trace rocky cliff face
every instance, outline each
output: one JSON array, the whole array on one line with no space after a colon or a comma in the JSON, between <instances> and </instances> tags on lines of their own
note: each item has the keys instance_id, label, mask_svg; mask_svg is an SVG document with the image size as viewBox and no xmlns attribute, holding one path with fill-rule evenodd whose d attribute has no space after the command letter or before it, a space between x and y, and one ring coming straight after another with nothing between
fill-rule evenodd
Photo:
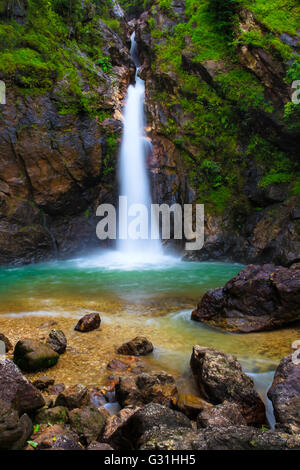
<instances>
[{"instance_id":1,"label":"rocky cliff face","mask_svg":"<svg viewBox=\"0 0 300 470\"><path fill-rule=\"evenodd\" d=\"M134 22L142 60L141 77L145 80L149 135L154 149L148 160L154 202L204 203L206 210L206 240L204 250L185 257L200 259L231 259L242 262L271 262L288 266L300 259L300 242L299 183L296 176L298 162L297 147L299 140L298 110L291 104L291 81L298 66L298 38L292 26L282 25L281 32L253 6L254 12L242 6L233 12L225 26L226 34L219 27L215 13L207 10L208 1L180 0L152 2L153 6L129 26L117 0L99 12L98 2L85 1L72 15L61 9L49 12L46 5L41 16L34 0L8 3L4 0L0 4L0 42L4 52L0 61L0 78L7 84L7 102L0 110L0 264L32 262L97 246L95 210L100 203L117 201L117 157L122 127L121 112L126 90L135 73L129 54L129 35ZM288 14L298 17L296 8ZM12 20L17 20L17 27L12 27ZM47 28L53 21L53 30ZM46 38L48 43L40 44Z\"/></svg>"},{"instance_id":2,"label":"rocky cliff face","mask_svg":"<svg viewBox=\"0 0 300 470\"><path fill-rule=\"evenodd\" d=\"M77 63L74 70L81 76L81 87L86 97L94 91L97 98L95 103L96 115L91 116L89 112L70 109L68 91L71 85L66 77L54 81L52 86L45 91L33 93L17 86L18 69L9 81L3 70L1 75L7 83L6 105L1 105L0 131L0 264L31 262L67 254L73 251L98 245L95 230L97 221L95 215L97 206L102 202L114 202L117 194L116 169L117 150L121 132L121 111L125 95L134 70L126 43L127 37L124 24L119 36L99 17L94 26L94 35L100 37L103 55L107 60L107 67L102 67L92 62L94 76L92 85ZM84 58L85 53L79 50L75 53ZM74 97L76 104L80 98Z\"/></svg>"},{"instance_id":3,"label":"rocky cliff face","mask_svg":"<svg viewBox=\"0 0 300 470\"><path fill-rule=\"evenodd\" d=\"M244 7L237 10L233 27L233 47L224 47L219 41L227 41L219 32L210 32L211 23L201 5L208 2L176 1L169 2L168 8L157 5L140 17L136 26L143 64L141 75L146 81L149 132L155 148L150 165L156 196L159 201L194 203L204 203L206 210L205 232L206 238L204 249L197 253L186 253L188 259L230 259L246 263L271 261L277 264L290 265L300 258L299 217L299 198L295 174L298 165L297 148L299 141L299 127L288 125L286 109L290 106L292 90L287 75L294 57L298 57L298 39L287 34L276 34ZM202 37L196 38L199 18L203 23ZM274 46L267 44L266 35L274 36ZM278 51L283 50L290 59L285 61ZM211 51L209 40L216 41Z\"/></svg>"}]
</instances>

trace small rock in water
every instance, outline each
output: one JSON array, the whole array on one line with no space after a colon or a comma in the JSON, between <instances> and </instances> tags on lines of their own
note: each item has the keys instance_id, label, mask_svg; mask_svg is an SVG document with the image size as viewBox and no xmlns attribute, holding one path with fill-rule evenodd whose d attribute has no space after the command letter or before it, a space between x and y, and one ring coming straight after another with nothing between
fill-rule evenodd
<instances>
[{"instance_id":1,"label":"small rock in water","mask_svg":"<svg viewBox=\"0 0 300 470\"><path fill-rule=\"evenodd\" d=\"M101 319L99 313L94 312L96 313L91 313L86 315L79 320L75 328L76 331L83 332L89 332L91 331L99 328L101 323Z\"/></svg>"},{"instance_id":2,"label":"small rock in water","mask_svg":"<svg viewBox=\"0 0 300 470\"><path fill-rule=\"evenodd\" d=\"M45 376L43 376L33 382L33 384L36 388L40 390L44 390L53 385L54 385L55 380L49 377Z\"/></svg>"},{"instance_id":3,"label":"small rock in water","mask_svg":"<svg viewBox=\"0 0 300 470\"><path fill-rule=\"evenodd\" d=\"M117 359L113 359L107 364L107 368L111 370L125 370L129 369L130 366L124 362L121 361Z\"/></svg>"},{"instance_id":4,"label":"small rock in water","mask_svg":"<svg viewBox=\"0 0 300 470\"><path fill-rule=\"evenodd\" d=\"M65 335L63 331L62 330L52 329L49 334L49 336L46 342L53 350L59 354L63 354L65 352L67 345L67 340Z\"/></svg>"},{"instance_id":5,"label":"small rock in water","mask_svg":"<svg viewBox=\"0 0 300 470\"><path fill-rule=\"evenodd\" d=\"M142 356L152 353L154 348L152 344L147 338L143 337L137 337L132 340L122 345L117 349L117 353L120 354L125 355Z\"/></svg>"},{"instance_id":6,"label":"small rock in water","mask_svg":"<svg viewBox=\"0 0 300 470\"><path fill-rule=\"evenodd\" d=\"M7 352L13 349L13 347L10 341L4 334L0 333L0 341L1 341L5 344L5 348L6 352Z\"/></svg>"},{"instance_id":7,"label":"small rock in water","mask_svg":"<svg viewBox=\"0 0 300 470\"><path fill-rule=\"evenodd\" d=\"M49 345L30 339L21 340L16 344L14 352L14 362L23 370L29 372L33 372L49 368L53 366L58 362L59 356Z\"/></svg>"},{"instance_id":8,"label":"small rock in water","mask_svg":"<svg viewBox=\"0 0 300 470\"><path fill-rule=\"evenodd\" d=\"M51 387L50 391L52 395L57 395L65 390L66 387L65 386L63 383L59 383L61 384L56 384Z\"/></svg>"}]
</instances>

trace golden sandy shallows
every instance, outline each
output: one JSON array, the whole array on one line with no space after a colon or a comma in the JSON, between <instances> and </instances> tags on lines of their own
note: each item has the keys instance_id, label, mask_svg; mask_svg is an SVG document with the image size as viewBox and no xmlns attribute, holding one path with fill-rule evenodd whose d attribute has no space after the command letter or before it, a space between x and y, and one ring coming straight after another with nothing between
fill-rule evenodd
<instances>
[{"instance_id":1,"label":"golden sandy shallows","mask_svg":"<svg viewBox=\"0 0 300 470\"><path fill-rule=\"evenodd\" d=\"M203 326L196 323L186 331L171 320L170 315L152 318L146 315L130 314L126 313L119 315L113 315L102 318L101 329L86 333L75 332L74 328L80 315L52 317L42 316L36 317L32 316L8 317L0 315L0 332L5 333L14 345L18 340L26 338L45 339L52 328L62 329L67 336L68 344L66 353L60 356L58 364L54 367L46 371L27 375L30 379L35 379L43 375L49 376L55 379L56 383L64 383L68 385L79 383L90 385L105 386L108 382L107 377L113 374L119 375L119 371L109 371L106 366L109 361L117 356L115 350L120 344L138 335L146 336L155 346L155 353L139 360L145 365L145 370L158 371L163 370L172 374L177 378L184 373L184 378L180 381L186 389L190 389L189 376L190 376L189 361L193 345L197 344L218 349L228 353L233 353L248 365L247 369L256 372L273 371L280 359L291 352L291 344L296 339L300 339L300 326L271 332L242 335L226 334Z\"/></svg>"}]
</instances>

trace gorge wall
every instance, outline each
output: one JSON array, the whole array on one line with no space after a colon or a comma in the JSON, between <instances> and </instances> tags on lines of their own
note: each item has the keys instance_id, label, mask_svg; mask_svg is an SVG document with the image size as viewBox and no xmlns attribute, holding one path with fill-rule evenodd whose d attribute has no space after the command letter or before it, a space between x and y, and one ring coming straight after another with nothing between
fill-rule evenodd
<instances>
[{"instance_id":1,"label":"gorge wall","mask_svg":"<svg viewBox=\"0 0 300 470\"><path fill-rule=\"evenodd\" d=\"M128 50L130 33L135 27L143 64L140 74L146 82L148 130L154 149L148 163L155 202L204 203L206 210L206 240L204 249L192 255L196 259L231 259L242 262L272 262L289 266L300 259L299 176L298 180L300 123L299 108L291 103L291 84L299 71L297 19L300 12L296 2L280 25L272 16L263 15L258 2L242 2L231 12L223 1L221 25L216 2L186 0L147 2L148 11L129 23L117 2L74 2L74 10L69 10L63 1L54 2L53 7L43 0L29 0L19 3L2 0L0 4L0 77L7 86L7 104L0 107L0 264L32 262L66 255L100 245L95 232L97 220L94 214L99 203L116 201L118 193L117 169L118 151L122 128L121 113L127 88L135 73ZM130 19L136 15L131 4ZM127 7L130 2L124 0L120 3ZM209 8L216 3L215 11Z\"/></svg>"}]
</instances>

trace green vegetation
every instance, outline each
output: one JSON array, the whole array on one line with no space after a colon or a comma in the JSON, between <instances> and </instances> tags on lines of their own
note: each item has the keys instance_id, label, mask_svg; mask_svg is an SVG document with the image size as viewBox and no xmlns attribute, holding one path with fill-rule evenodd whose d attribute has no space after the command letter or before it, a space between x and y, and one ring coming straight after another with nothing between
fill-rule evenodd
<instances>
[{"instance_id":1,"label":"green vegetation","mask_svg":"<svg viewBox=\"0 0 300 470\"><path fill-rule=\"evenodd\" d=\"M57 96L62 114L86 112L95 117L98 112L98 95L96 90L99 83L98 67L106 74L112 73L112 68L109 57L102 55L103 39L97 22L102 14L109 24L110 20L107 11L109 0L93 3L89 0L83 3L79 0L28 0L28 5L25 24L17 24L13 17L8 18L4 16L0 22L0 45L1 49L0 64L0 72L7 82L11 83L18 88L18 92L24 94L41 94L52 88L55 82L59 83Z\"/></svg>"},{"instance_id":2,"label":"green vegetation","mask_svg":"<svg viewBox=\"0 0 300 470\"><path fill-rule=\"evenodd\" d=\"M159 74L176 74L178 87L173 96L166 92L163 82L160 91L155 98L158 102L167 103L169 118L163 130L181 150L189 172L191 184L197 191L199 201L205 202L208 210L219 213L230 207L236 214L236 228L241 227L241 214L250 212L249 202L243 194L244 176L248 158L256 160L264 175L259 184L263 187L278 183L289 183L292 192L297 191L297 167L295 157L279 149L274 141L274 136L257 129L257 117L262 122L269 119L275 111L273 103L267 99L264 85L254 73L242 67L239 52L239 46L258 47L271 54L274 59L285 63L292 60L285 78L289 83L300 78L300 64L291 47L280 40L280 33L295 34L300 20L300 9L297 0L224 0L186 0L186 19L167 21L168 27L158 22L158 9L171 20L175 18L171 8L172 2L157 0L152 10L149 26L155 45L155 58L152 62L152 68ZM285 109L284 121L291 131L300 131L300 106L288 103ZM240 29L238 15L242 7L250 8L258 22L246 29ZM208 61L215 70L213 84L201 75L203 65Z\"/></svg>"}]
</instances>

